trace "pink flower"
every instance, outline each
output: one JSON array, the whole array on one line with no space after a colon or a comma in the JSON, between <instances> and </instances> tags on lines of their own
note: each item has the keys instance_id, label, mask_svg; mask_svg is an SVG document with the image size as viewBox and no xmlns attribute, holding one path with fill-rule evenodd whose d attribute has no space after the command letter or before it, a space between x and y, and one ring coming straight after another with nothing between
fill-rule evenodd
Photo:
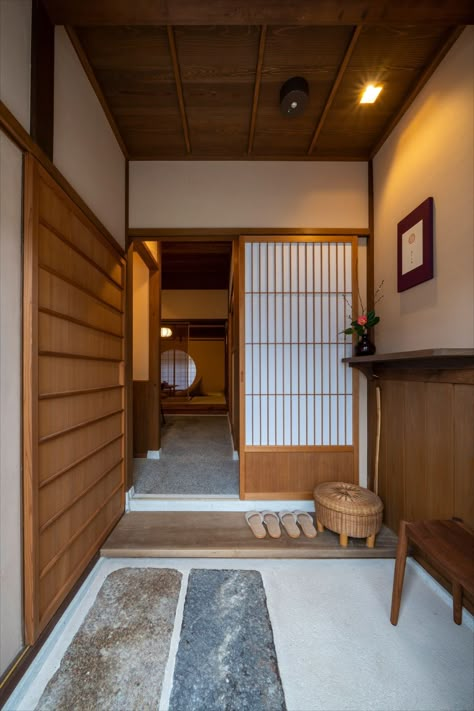
<instances>
[{"instance_id":1,"label":"pink flower","mask_svg":"<svg viewBox=\"0 0 474 711\"><path fill-rule=\"evenodd\" d=\"M357 318L357 324L361 326L365 326L367 323L368 318L364 315L362 315Z\"/></svg>"}]
</instances>

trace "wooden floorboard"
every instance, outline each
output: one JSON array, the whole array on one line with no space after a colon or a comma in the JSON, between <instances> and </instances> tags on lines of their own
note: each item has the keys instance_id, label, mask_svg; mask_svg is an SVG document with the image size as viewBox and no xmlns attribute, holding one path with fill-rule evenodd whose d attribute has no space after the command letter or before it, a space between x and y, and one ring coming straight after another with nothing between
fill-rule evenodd
<instances>
[{"instance_id":1,"label":"wooden floorboard","mask_svg":"<svg viewBox=\"0 0 474 711\"><path fill-rule=\"evenodd\" d=\"M301 535L299 539L291 539L284 532L280 539L256 539L246 523L243 513L225 512L131 512L124 515L101 549L101 555L105 557L173 557L246 558L394 558L396 553L397 536L384 526L377 537L375 549L366 548L365 539L350 539L347 548L340 548L337 534L326 531L319 533L315 539L309 539Z\"/></svg>"}]
</instances>

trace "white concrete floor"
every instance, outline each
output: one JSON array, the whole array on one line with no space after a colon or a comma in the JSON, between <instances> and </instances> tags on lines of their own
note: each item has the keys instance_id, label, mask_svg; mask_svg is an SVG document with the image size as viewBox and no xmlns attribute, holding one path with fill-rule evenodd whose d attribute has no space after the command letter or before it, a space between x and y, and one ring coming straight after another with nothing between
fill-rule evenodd
<instances>
[{"instance_id":1,"label":"white concrete floor","mask_svg":"<svg viewBox=\"0 0 474 711\"><path fill-rule=\"evenodd\" d=\"M389 621L394 560L300 560L124 559L101 559L96 566L5 707L11 711L32 711L91 605L106 575L121 567L162 567L178 569L183 573L183 581L159 711L167 711L179 638L188 574L191 568L223 568L259 570L262 575L288 711L369 711L472 711L474 707L474 620L464 609L462 627L452 623L451 597L413 561L408 561L399 624L394 628Z\"/></svg>"}]
</instances>

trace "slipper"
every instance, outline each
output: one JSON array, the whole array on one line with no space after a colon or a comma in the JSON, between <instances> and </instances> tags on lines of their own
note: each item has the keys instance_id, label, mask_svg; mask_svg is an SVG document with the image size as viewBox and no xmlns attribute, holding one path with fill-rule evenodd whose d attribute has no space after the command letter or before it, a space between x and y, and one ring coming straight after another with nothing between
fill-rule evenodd
<instances>
[{"instance_id":1,"label":"slipper","mask_svg":"<svg viewBox=\"0 0 474 711\"><path fill-rule=\"evenodd\" d=\"M308 512L300 510L296 510L293 512L297 519L298 523L301 527L305 536L309 538L314 538L317 536L317 532L314 526L312 517Z\"/></svg>"},{"instance_id":2,"label":"slipper","mask_svg":"<svg viewBox=\"0 0 474 711\"><path fill-rule=\"evenodd\" d=\"M263 525L263 517L261 513L257 511L250 511L245 514L245 518L255 537L261 539L266 537L266 531Z\"/></svg>"},{"instance_id":3,"label":"slipper","mask_svg":"<svg viewBox=\"0 0 474 711\"><path fill-rule=\"evenodd\" d=\"M278 515L283 526L288 534L292 538L300 538L300 530L297 525L297 518L292 511L281 511Z\"/></svg>"},{"instance_id":4,"label":"slipper","mask_svg":"<svg viewBox=\"0 0 474 711\"><path fill-rule=\"evenodd\" d=\"M277 538L281 537L280 522L278 516L274 511L266 510L261 512L263 519L264 523L268 530L269 535L273 538Z\"/></svg>"}]
</instances>

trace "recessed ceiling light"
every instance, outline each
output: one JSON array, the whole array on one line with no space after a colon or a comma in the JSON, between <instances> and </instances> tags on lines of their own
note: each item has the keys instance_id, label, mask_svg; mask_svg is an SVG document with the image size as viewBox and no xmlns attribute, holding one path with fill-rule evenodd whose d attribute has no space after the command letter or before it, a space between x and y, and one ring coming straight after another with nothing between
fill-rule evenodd
<instances>
[{"instance_id":1,"label":"recessed ceiling light","mask_svg":"<svg viewBox=\"0 0 474 711\"><path fill-rule=\"evenodd\" d=\"M382 86L377 86L370 84L366 86L359 103L364 104L374 103L377 98L382 90Z\"/></svg>"}]
</instances>

